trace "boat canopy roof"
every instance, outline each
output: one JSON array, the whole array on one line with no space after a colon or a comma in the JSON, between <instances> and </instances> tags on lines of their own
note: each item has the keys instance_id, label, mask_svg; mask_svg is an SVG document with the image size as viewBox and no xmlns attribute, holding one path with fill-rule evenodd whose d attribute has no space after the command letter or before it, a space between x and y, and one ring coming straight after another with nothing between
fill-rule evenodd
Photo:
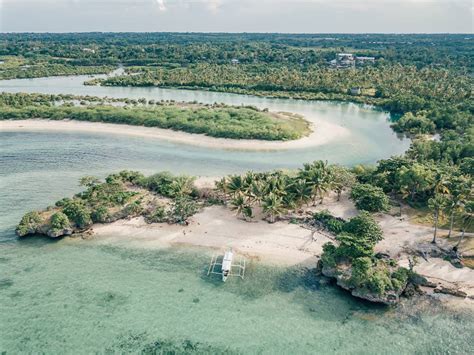
<instances>
[{"instance_id":1,"label":"boat canopy roof","mask_svg":"<svg viewBox=\"0 0 474 355\"><path fill-rule=\"evenodd\" d=\"M224 257L222 263L222 271L231 270L233 257L233 252L231 251L227 251L224 255Z\"/></svg>"}]
</instances>

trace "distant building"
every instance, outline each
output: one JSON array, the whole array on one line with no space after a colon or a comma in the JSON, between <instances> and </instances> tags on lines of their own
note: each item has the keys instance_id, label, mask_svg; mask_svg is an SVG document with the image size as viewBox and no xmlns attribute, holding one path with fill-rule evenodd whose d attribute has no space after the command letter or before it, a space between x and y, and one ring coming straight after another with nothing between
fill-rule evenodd
<instances>
[{"instance_id":1,"label":"distant building","mask_svg":"<svg viewBox=\"0 0 474 355\"><path fill-rule=\"evenodd\" d=\"M339 68L347 68L354 67L355 65L355 59L352 53L339 53L337 55L336 53L336 58L330 61L329 63L332 67Z\"/></svg>"},{"instance_id":2,"label":"distant building","mask_svg":"<svg viewBox=\"0 0 474 355\"><path fill-rule=\"evenodd\" d=\"M349 53L338 53L336 57L337 66L340 67L354 67L355 65L355 58L353 54Z\"/></svg>"},{"instance_id":3,"label":"distant building","mask_svg":"<svg viewBox=\"0 0 474 355\"><path fill-rule=\"evenodd\" d=\"M84 52L95 53L95 50L90 48L84 48L82 49Z\"/></svg>"},{"instance_id":4,"label":"distant building","mask_svg":"<svg viewBox=\"0 0 474 355\"><path fill-rule=\"evenodd\" d=\"M350 90L350 94L355 96L360 95L361 95L362 91L360 87L352 87Z\"/></svg>"},{"instance_id":5,"label":"distant building","mask_svg":"<svg viewBox=\"0 0 474 355\"><path fill-rule=\"evenodd\" d=\"M354 56L352 53L339 53L336 55L336 59L338 62L345 61L350 61L354 60L355 57Z\"/></svg>"},{"instance_id":6,"label":"distant building","mask_svg":"<svg viewBox=\"0 0 474 355\"><path fill-rule=\"evenodd\" d=\"M371 64L375 63L375 57L357 56L351 53L337 53L335 59L331 60L329 63L331 67L340 68L353 68L357 66L355 65L360 65Z\"/></svg>"},{"instance_id":7,"label":"distant building","mask_svg":"<svg viewBox=\"0 0 474 355\"><path fill-rule=\"evenodd\" d=\"M374 64L375 62L375 57L361 56L357 56L356 59L356 64L359 65L370 64Z\"/></svg>"},{"instance_id":8,"label":"distant building","mask_svg":"<svg viewBox=\"0 0 474 355\"><path fill-rule=\"evenodd\" d=\"M234 65L236 65L240 63L240 61L238 59L234 58L231 60L231 64Z\"/></svg>"}]
</instances>

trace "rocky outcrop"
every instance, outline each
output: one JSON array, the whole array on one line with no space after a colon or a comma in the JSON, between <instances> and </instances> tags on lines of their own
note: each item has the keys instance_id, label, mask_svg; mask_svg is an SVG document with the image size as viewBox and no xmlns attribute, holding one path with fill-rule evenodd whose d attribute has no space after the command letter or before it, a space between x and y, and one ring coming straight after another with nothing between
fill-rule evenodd
<instances>
[{"instance_id":1,"label":"rocky outcrop","mask_svg":"<svg viewBox=\"0 0 474 355\"><path fill-rule=\"evenodd\" d=\"M83 230L70 226L72 227L61 229L56 229L52 228L50 224L45 222L45 223L36 226L32 226L27 229L21 230L17 228L16 233L19 237L24 237L30 235L43 235L47 236L51 238L57 238L65 236L69 236L75 233L82 231Z\"/></svg>"},{"instance_id":2,"label":"rocky outcrop","mask_svg":"<svg viewBox=\"0 0 474 355\"><path fill-rule=\"evenodd\" d=\"M320 264L322 274L327 277L335 279L338 286L350 292L355 297L367 300L371 302L389 305L393 305L398 303L401 295L406 286L402 288L398 291L390 290L380 294L375 293L364 287L355 287L351 281L352 271L352 267L349 265L339 265L336 267L328 267Z\"/></svg>"},{"instance_id":3,"label":"rocky outcrop","mask_svg":"<svg viewBox=\"0 0 474 355\"><path fill-rule=\"evenodd\" d=\"M68 235L72 235L74 233L74 229L72 228L59 229L59 230L51 228L50 223L44 223L36 225L31 224L26 228L16 230L16 234L20 237L24 237L28 235L35 235L33 234L45 235L51 238L56 238Z\"/></svg>"},{"instance_id":4,"label":"rocky outcrop","mask_svg":"<svg viewBox=\"0 0 474 355\"><path fill-rule=\"evenodd\" d=\"M18 226L15 233L20 237L24 237L30 235L44 235L53 238L58 238L75 234L80 234L89 231L93 226L92 221L87 225L81 228L71 223L67 227L58 229L52 227L51 219L52 211L47 210L42 212L37 212L37 214L40 218L22 223L22 227ZM99 223L111 223L122 219L135 217L140 215L139 211L133 211L126 205L122 208L114 211L110 210L106 217Z\"/></svg>"},{"instance_id":5,"label":"rocky outcrop","mask_svg":"<svg viewBox=\"0 0 474 355\"><path fill-rule=\"evenodd\" d=\"M49 237L52 238L56 238L64 236L69 236L73 234L74 232L75 231L71 228L67 228L59 230L51 229L47 230L45 234Z\"/></svg>"}]
</instances>

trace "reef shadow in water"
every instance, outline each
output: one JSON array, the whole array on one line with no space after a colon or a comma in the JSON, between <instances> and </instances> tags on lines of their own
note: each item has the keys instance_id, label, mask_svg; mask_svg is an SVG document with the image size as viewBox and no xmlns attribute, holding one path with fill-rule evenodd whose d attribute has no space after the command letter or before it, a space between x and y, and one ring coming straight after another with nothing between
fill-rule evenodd
<instances>
[{"instance_id":1,"label":"reef shadow in water","mask_svg":"<svg viewBox=\"0 0 474 355\"><path fill-rule=\"evenodd\" d=\"M12 281L14 280L6 278L8 279L0 279L0 290L9 288L10 287L15 283Z\"/></svg>"},{"instance_id":2,"label":"reef shadow in water","mask_svg":"<svg viewBox=\"0 0 474 355\"><path fill-rule=\"evenodd\" d=\"M228 355L237 354L239 353L230 349L201 342L197 342L186 339L154 339L145 332L142 333L130 334L119 337L117 343L106 349L105 354L128 353L137 353L146 355L163 354L167 354L171 355L178 354L201 354L205 355L218 354L224 354Z\"/></svg>"},{"instance_id":3,"label":"reef shadow in water","mask_svg":"<svg viewBox=\"0 0 474 355\"><path fill-rule=\"evenodd\" d=\"M201 253L197 253L190 251L180 250L174 249L170 250L166 249L157 249L151 250L137 249L108 245L101 245L99 250L124 260L132 261L142 265L149 269L165 272L173 272L194 270L198 273L201 271L202 267L207 259L207 256Z\"/></svg>"}]
</instances>

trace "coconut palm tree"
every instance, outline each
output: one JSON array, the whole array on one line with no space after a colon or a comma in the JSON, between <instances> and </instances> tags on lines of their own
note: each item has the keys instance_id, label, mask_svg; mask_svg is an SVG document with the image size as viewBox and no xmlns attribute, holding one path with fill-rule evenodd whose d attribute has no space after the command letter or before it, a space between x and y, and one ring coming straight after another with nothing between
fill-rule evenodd
<instances>
[{"instance_id":1,"label":"coconut palm tree","mask_svg":"<svg viewBox=\"0 0 474 355\"><path fill-rule=\"evenodd\" d=\"M434 231L432 243L436 245L437 232L439 220L439 218L445 208L447 203L447 199L445 195L441 194L435 194L435 196L430 199L429 198L428 205L430 209L431 209L433 213Z\"/></svg>"},{"instance_id":2,"label":"coconut palm tree","mask_svg":"<svg viewBox=\"0 0 474 355\"><path fill-rule=\"evenodd\" d=\"M263 211L267 216L269 220L270 223L274 223L276 220L276 218L286 211L285 210L282 197L277 195L273 193L271 193L265 197L262 202Z\"/></svg>"},{"instance_id":3,"label":"coconut palm tree","mask_svg":"<svg viewBox=\"0 0 474 355\"><path fill-rule=\"evenodd\" d=\"M254 203L260 205L263 197L264 197L264 192L263 185L262 181L258 180L254 181L253 181L250 187L250 195L252 198L251 203Z\"/></svg>"},{"instance_id":4,"label":"coconut palm tree","mask_svg":"<svg viewBox=\"0 0 474 355\"><path fill-rule=\"evenodd\" d=\"M241 193L243 193L243 187L244 189L242 176L238 175L231 175L227 184L227 189L229 193L231 196L235 196Z\"/></svg>"},{"instance_id":5,"label":"coconut palm tree","mask_svg":"<svg viewBox=\"0 0 474 355\"><path fill-rule=\"evenodd\" d=\"M330 190L332 181L330 172L327 163L320 160L314 162L310 164L304 164L303 169L299 171L298 176L305 180L308 185L312 189L313 201L313 205L316 205L316 201L319 197L320 201L320 204L322 204L324 199L325 194Z\"/></svg>"},{"instance_id":6,"label":"coconut palm tree","mask_svg":"<svg viewBox=\"0 0 474 355\"><path fill-rule=\"evenodd\" d=\"M238 216L240 215L246 220L253 217L253 211L251 207L248 203L245 197L242 193L240 193L234 197L231 201L231 205L230 209L236 212Z\"/></svg>"},{"instance_id":7,"label":"coconut palm tree","mask_svg":"<svg viewBox=\"0 0 474 355\"><path fill-rule=\"evenodd\" d=\"M215 183L215 190L220 193L221 193L223 198L226 203L229 192L228 187L228 181L227 177L223 177Z\"/></svg>"},{"instance_id":8,"label":"coconut palm tree","mask_svg":"<svg viewBox=\"0 0 474 355\"><path fill-rule=\"evenodd\" d=\"M332 187L333 191L337 193L337 201L340 201L341 193L354 185L356 181L355 176L350 170L342 166L338 165L331 165L329 168L331 173Z\"/></svg>"},{"instance_id":9,"label":"coconut palm tree","mask_svg":"<svg viewBox=\"0 0 474 355\"><path fill-rule=\"evenodd\" d=\"M254 199L254 185L257 180L257 178L256 174L251 171L248 171L242 178L242 186L241 190L243 194L247 197L248 201L252 202Z\"/></svg>"},{"instance_id":10,"label":"coconut palm tree","mask_svg":"<svg viewBox=\"0 0 474 355\"><path fill-rule=\"evenodd\" d=\"M466 177L462 176L457 176L452 178L449 185L449 191L450 191L448 204L447 207L447 212L449 213L450 219L448 238L451 237L454 221L455 214L462 211L464 206L468 201L472 199L472 180Z\"/></svg>"},{"instance_id":11,"label":"coconut palm tree","mask_svg":"<svg viewBox=\"0 0 474 355\"><path fill-rule=\"evenodd\" d=\"M177 176L171 183L169 188L170 190L170 195L174 197L190 196L193 191L194 185L193 186L194 178L193 178L186 176Z\"/></svg>"},{"instance_id":12,"label":"coconut palm tree","mask_svg":"<svg viewBox=\"0 0 474 355\"><path fill-rule=\"evenodd\" d=\"M305 180L300 178L296 178L292 183L288 185L288 192L294 202L298 207L308 203L311 199L312 193L312 189L308 185Z\"/></svg>"},{"instance_id":13,"label":"coconut palm tree","mask_svg":"<svg viewBox=\"0 0 474 355\"><path fill-rule=\"evenodd\" d=\"M464 207L462 214L461 220L462 220L461 234L456 245L455 245L454 249L457 253L457 251L461 243L464 238L466 230L472 227L472 226L474 222L474 201L469 201Z\"/></svg>"}]
</instances>

